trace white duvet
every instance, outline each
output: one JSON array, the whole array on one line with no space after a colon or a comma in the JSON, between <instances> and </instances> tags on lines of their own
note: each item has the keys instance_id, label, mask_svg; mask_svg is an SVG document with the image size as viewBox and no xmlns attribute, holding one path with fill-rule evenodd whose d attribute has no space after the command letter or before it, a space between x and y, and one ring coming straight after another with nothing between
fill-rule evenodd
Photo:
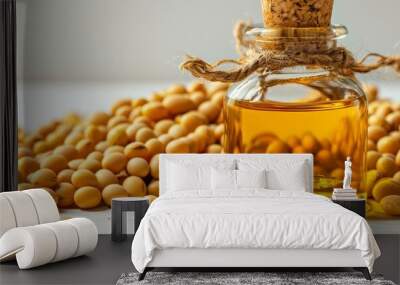
<instances>
[{"instance_id":1,"label":"white duvet","mask_svg":"<svg viewBox=\"0 0 400 285\"><path fill-rule=\"evenodd\" d=\"M210 193L195 191L187 191L167 193L157 199L151 206L142 221L134 238L132 246L132 261L136 269L141 273L152 258L155 249L176 248L242 248L305 249L359 249L367 266L371 272L374 261L381 254L367 222L358 215L341 207L324 197L310 193L295 191L283 191L259 189L250 189L231 192Z\"/></svg>"}]
</instances>

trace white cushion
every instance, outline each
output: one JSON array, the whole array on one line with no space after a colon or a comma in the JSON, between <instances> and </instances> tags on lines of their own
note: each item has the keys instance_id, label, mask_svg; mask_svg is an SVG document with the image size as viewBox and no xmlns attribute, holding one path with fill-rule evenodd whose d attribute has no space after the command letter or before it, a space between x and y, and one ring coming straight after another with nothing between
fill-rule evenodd
<instances>
[{"instance_id":1,"label":"white cushion","mask_svg":"<svg viewBox=\"0 0 400 285\"><path fill-rule=\"evenodd\" d=\"M234 169L235 165L234 161L224 161L222 160L217 163L209 165L195 164L190 163L190 161L181 161L168 162L167 168L168 170L167 187L168 191L183 191L192 189L203 190L211 190L211 168L224 169Z\"/></svg>"},{"instance_id":2,"label":"white cushion","mask_svg":"<svg viewBox=\"0 0 400 285\"><path fill-rule=\"evenodd\" d=\"M96 248L98 240L98 232L96 227L94 223L90 220L86 218L72 218L74 219L65 220L64 222L71 224L77 232L78 236L78 247L73 257L79 256L87 253L92 251Z\"/></svg>"},{"instance_id":3,"label":"white cushion","mask_svg":"<svg viewBox=\"0 0 400 285\"><path fill-rule=\"evenodd\" d=\"M212 183L211 188L214 190L222 189L227 190L237 190L243 188L267 188L267 183L266 170L236 170L218 169L212 168L211 175L211 179Z\"/></svg>"},{"instance_id":4,"label":"white cushion","mask_svg":"<svg viewBox=\"0 0 400 285\"><path fill-rule=\"evenodd\" d=\"M238 159L238 170L256 170L267 169L267 189L278 190L301 191L306 191L307 187L307 180L306 173L307 175L306 163L303 161L295 161L287 159L277 160L272 163L270 161L254 159L255 160L249 160Z\"/></svg>"},{"instance_id":5,"label":"white cushion","mask_svg":"<svg viewBox=\"0 0 400 285\"><path fill-rule=\"evenodd\" d=\"M240 188L267 188L267 172L265 169L259 170L240 170L240 169L235 171L236 173L236 179L237 187Z\"/></svg>"},{"instance_id":6,"label":"white cushion","mask_svg":"<svg viewBox=\"0 0 400 285\"><path fill-rule=\"evenodd\" d=\"M54 200L46 190L40 189L31 189L29 190L4 192L0 193L0 217L2 217L0 223L0 237L8 230L15 227L28 226L58 221L60 217L57 206Z\"/></svg>"},{"instance_id":7,"label":"white cushion","mask_svg":"<svg viewBox=\"0 0 400 285\"><path fill-rule=\"evenodd\" d=\"M209 167L185 166L180 164L170 163L168 170L168 184L167 186L170 191L183 191L191 189L206 189L210 187L210 181L209 177L211 168Z\"/></svg>"},{"instance_id":8,"label":"white cushion","mask_svg":"<svg viewBox=\"0 0 400 285\"><path fill-rule=\"evenodd\" d=\"M4 196L0 195L0 237L6 232L11 229L16 227L16 220L11 206L9 201Z\"/></svg>"},{"instance_id":9,"label":"white cushion","mask_svg":"<svg viewBox=\"0 0 400 285\"><path fill-rule=\"evenodd\" d=\"M50 194L46 190L40 189L31 189L27 190L24 190L22 193L29 195L32 200L36 210L37 216L38 214L39 224L49 223L58 221L60 218L58 209L56 204L54 200Z\"/></svg>"},{"instance_id":10,"label":"white cushion","mask_svg":"<svg viewBox=\"0 0 400 285\"><path fill-rule=\"evenodd\" d=\"M211 168L211 189L216 190L220 189L231 190L236 190L236 170Z\"/></svg>"},{"instance_id":11,"label":"white cushion","mask_svg":"<svg viewBox=\"0 0 400 285\"><path fill-rule=\"evenodd\" d=\"M56 222L52 223L47 223L42 226L49 228L53 232L56 237L57 245L57 249L55 254L51 262L55 262L70 258L74 256L77 250L78 246L78 234L71 224L64 222Z\"/></svg>"},{"instance_id":12,"label":"white cushion","mask_svg":"<svg viewBox=\"0 0 400 285\"><path fill-rule=\"evenodd\" d=\"M52 230L42 225L35 225L37 226L21 227L17 227L6 232L0 239L0 260L9 260L16 257L17 262L20 269L26 269L42 265L51 262L56 253L57 247L57 240Z\"/></svg>"},{"instance_id":13,"label":"white cushion","mask_svg":"<svg viewBox=\"0 0 400 285\"><path fill-rule=\"evenodd\" d=\"M20 227L14 228L6 232L0 239L0 261L8 260L11 258L16 257L17 262L20 269L27 269L77 256L85 254L91 251L96 247L98 239L98 232L93 222L85 218L76 218L68 220L55 222L55 223L44 224L26 227Z\"/></svg>"},{"instance_id":14,"label":"white cushion","mask_svg":"<svg viewBox=\"0 0 400 285\"><path fill-rule=\"evenodd\" d=\"M0 194L8 200L15 216L15 219L17 227L21 227L35 225L39 223L38 216L34 205L32 200L29 195L21 191L13 191L9 192L4 192Z\"/></svg>"}]
</instances>

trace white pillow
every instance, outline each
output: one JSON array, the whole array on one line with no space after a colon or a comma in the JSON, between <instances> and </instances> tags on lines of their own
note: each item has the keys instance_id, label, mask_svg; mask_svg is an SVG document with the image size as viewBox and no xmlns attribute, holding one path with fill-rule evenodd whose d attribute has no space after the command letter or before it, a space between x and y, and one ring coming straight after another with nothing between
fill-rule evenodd
<instances>
[{"instance_id":1,"label":"white pillow","mask_svg":"<svg viewBox=\"0 0 400 285\"><path fill-rule=\"evenodd\" d=\"M212 168L230 170L228 169L235 169L236 161L221 161L214 162L209 164L210 165L195 164L188 161L170 162L166 165L167 169L167 191L177 191L194 190L192 189L201 190L211 190L211 172Z\"/></svg>"},{"instance_id":2,"label":"white pillow","mask_svg":"<svg viewBox=\"0 0 400 285\"><path fill-rule=\"evenodd\" d=\"M236 180L238 189L239 188L267 188L267 172L264 168L263 170L237 170L235 171L236 175Z\"/></svg>"},{"instance_id":3,"label":"white pillow","mask_svg":"<svg viewBox=\"0 0 400 285\"><path fill-rule=\"evenodd\" d=\"M301 191L305 192L308 187L307 176L307 164L303 161L297 161L287 160L283 159L278 161L270 161L257 159L247 160L240 159L238 162L238 170L254 170L267 169L267 188L274 190L280 190Z\"/></svg>"},{"instance_id":4,"label":"white pillow","mask_svg":"<svg viewBox=\"0 0 400 285\"><path fill-rule=\"evenodd\" d=\"M220 189L231 190L235 190L236 188L236 170L222 169L220 169L212 168L211 173L211 188L214 190Z\"/></svg>"},{"instance_id":5,"label":"white pillow","mask_svg":"<svg viewBox=\"0 0 400 285\"><path fill-rule=\"evenodd\" d=\"M207 179L207 176L210 176L211 167L203 167L185 166L180 164L170 163L168 170L168 189L171 191L183 191L191 189L205 189L210 188L210 179Z\"/></svg>"},{"instance_id":6,"label":"white pillow","mask_svg":"<svg viewBox=\"0 0 400 285\"><path fill-rule=\"evenodd\" d=\"M212 168L211 173L211 181L212 183L211 188L214 190L222 189L227 190L236 190L242 188L267 188L267 179L265 170L236 170L218 169Z\"/></svg>"}]
</instances>

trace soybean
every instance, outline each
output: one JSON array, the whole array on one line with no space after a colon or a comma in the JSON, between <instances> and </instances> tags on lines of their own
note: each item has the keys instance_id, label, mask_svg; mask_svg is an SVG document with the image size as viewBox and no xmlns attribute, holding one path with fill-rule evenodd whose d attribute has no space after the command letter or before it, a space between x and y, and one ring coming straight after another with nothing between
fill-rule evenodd
<instances>
[{"instance_id":1,"label":"soybean","mask_svg":"<svg viewBox=\"0 0 400 285\"><path fill-rule=\"evenodd\" d=\"M111 206L111 202L113 198L122 197L128 197L128 194L126 190L121 185L117 184L110 184L103 189L102 194L103 201L104 201L106 205Z\"/></svg>"},{"instance_id":2,"label":"soybean","mask_svg":"<svg viewBox=\"0 0 400 285\"><path fill-rule=\"evenodd\" d=\"M164 99L162 104L163 104L166 109L173 115L181 114L187 112L196 108L196 106L194 102L188 97L179 95L170 95Z\"/></svg>"},{"instance_id":3,"label":"soybean","mask_svg":"<svg viewBox=\"0 0 400 285\"><path fill-rule=\"evenodd\" d=\"M118 145L123 146L127 144L128 142L128 137L126 133L126 129L124 128L115 127L108 132L107 137L107 141L108 145L112 146L113 145Z\"/></svg>"},{"instance_id":4,"label":"soybean","mask_svg":"<svg viewBox=\"0 0 400 285\"><path fill-rule=\"evenodd\" d=\"M57 183L57 178L56 174L53 170L44 168L36 171L28 175L28 181L32 184L36 186L44 187L48 187L50 188L56 185Z\"/></svg>"},{"instance_id":5,"label":"soybean","mask_svg":"<svg viewBox=\"0 0 400 285\"><path fill-rule=\"evenodd\" d=\"M185 138L178 138L168 143L168 144L166 147L166 153L189 153L190 149L189 143L187 139Z\"/></svg>"},{"instance_id":6,"label":"soybean","mask_svg":"<svg viewBox=\"0 0 400 285\"><path fill-rule=\"evenodd\" d=\"M373 188L372 193L372 195L376 201L380 201L385 197L391 195L400 195L400 183L391 178L385 177L387 178L383 178L379 179Z\"/></svg>"},{"instance_id":7,"label":"soybean","mask_svg":"<svg viewBox=\"0 0 400 285\"><path fill-rule=\"evenodd\" d=\"M377 146L377 150L381 153L389 153L396 154L400 148L400 139L397 138L392 136L386 136L378 140Z\"/></svg>"},{"instance_id":8,"label":"soybean","mask_svg":"<svg viewBox=\"0 0 400 285\"><path fill-rule=\"evenodd\" d=\"M382 207L386 213L396 216L400 216L400 195L388 195L382 199L380 203L381 203Z\"/></svg>"},{"instance_id":9,"label":"soybean","mask_svg":"<svg viewBox=\"0 0 400 285\"><path fill-rule=\"evenodd\" d=\"M80 164L78 168L79 169L87 169L93 172L99 171L98 170L102 167L101 163L98 160L94 159L88 158Z\"/></svg>"},{"instance_id":10,"label":"soybean","mask_svg":"<svg viewBox=\"0 0 400 285\"><path fill-rule=\"evenodd\" d=\"M75 171L71 177L71 181L73 185L77 188L80 188L86 186L92 186L97 187L98 183L96 177L90 170L84 169L80 169L76 171Z\"/></svg>"},{"instance_id":11,"label":"soybean","mask_svg":"<svg viewBox=\"0 0 400 285\"><path fill-rule=\"evenodd\" d=\"M174 121L169 119L165 119L160 121L155 124L154 129L155 134L159 136L168 132L169 128L173 125L174 125Z\"/></svg>"},{"instance_id":12,"label":"soybean","mask_svg":"<svg viewBox=\"0 0 400 285\"><path fill-rule=\"evenodd\" d=\"M116 175L111 171L107 169L101 169L97 171L95 175L99 185L101 189L102 189L111 184L116 184L118 183L118 179Z\"/></svg>"},{"instance_id":13,"label":"soybean","mask_svg":"<svg viewBox=\"0 0 400 285\"><path fill-rule=\"evenodd\" d=\"M77 170L79 167L81 163L85 161L84 159L74 159L76 160L71 160L68 164L68 166L70 169Z\"/></svg>"},{"instance_id":14,"label":"soybean","mask_svg":"<svg viewBox=\"0 0 400 285\"><path fill-rule=\"evenodd\" d=\"M193 132L197 127L207 123L207 117L205 117L202 113L194 111L192 111L187 113L182 116L180 122L181 126L189 132Z\"/></svg>"},{"instance_id":15,"label":"soybean","mask_svg":"<svg viewBox=\"0 0 400 285\"><path fill-rule=\"evenodd\" d=\"M91 186L84 186L75 191L74 196L74 202L79 208L86 209L94 208L98 206L101 202L102 198L100 191L96 188Z\"/></svg>"},{"instance_id":16,"label":"soybean","mask_svg":"<svg viewBox=\"0 0 400 285\"><path fill-rule=\"evenodd\" d=\"M130 176L124 180L123 185L124 189L127 191L130 196L141 197L145 196L147 192L146 185L143 180L139 177L135 176Z\"/></svg>"},{"instance_id":17,"label":"soybean","mask_svg":"<svg viewBox=\"0 0 400 285\"><path fill-rule=\"evenodd\" d=\"M142 177L146 177L148 174L150 170L149 164L148 163L145 159L137 157L130 159L127 164L127 170L130 175L135 176Z\"/></svg>"},{"instance_id":18,"label":"soybean","mask_svg":"<svg viewBox=\"0 0 400 285\"><path fill-rule=\"evenodd\" d=\"M69 161L78 158L79 154L75 147L71 145L63 145L61 146L57 146L59 147L55 148L53 153L55 154L59 154L63 156Z\"/></svg>"},{"instance_id":19,"label":"soybean","mask_svg":"<svg viewBox=\"0 0 400 285\"><path fill-rule=\"evenodd\" d=\"M18 170L22 175L24 178L28 176L30 173L34 172L40 168L40 166L39 164L34 158L30 157L23 157L18 160Z\"/></svg>"},{"instance_id":20,"label":"soybean","mask_svg":"<svg viewBox=\"0 0 400 285\"><path fill-rule=\"evenodd\" d=\"M74 172L74 170L70 169L65 169L61 171L57 174L57 183L62 183L64 182L71 183L71 178Z\"/></svg>"},{"instance_id":21,"label":"soybean","mask_svg":"<svg viewBox=\"0 0 400 285\"><path fill-rule=\"evenodd\" d=\"M146 128L142 128L138 130L135 137L137 142L141 142L144 143L150 139L153 138L157 137L156 136L153 130L147 127Z\"/></svg>"},{"instance_id":22,"label":"soybean","mask_svg":"<svg viewBox=\"0 0 400 285\"><path fill-rule=\"evenodd\" d=\"M105 156L102 161L102 166L104 169L108 169L112 171L114 173L118 173L124 169L126 165L127 159L127 157L123 154L118 152L114 152Z\"/></svg>"},{"instance_id":23,"label":"soybean","mask_svg":"<svg viewBox=\"0 0 400 285\"><path fill-rule=\"evenodd\" d=\"M103 158L104 157L102 152L98 151L94 151L92 152L88 155L86 159L91 159L99 161L101 161Z\"/></svg>"},{"instance_id":24,"label":"soybean","mask_svg":"<svg viewBox=\"0 0 400 285\"><path fill-rule=\"evenodd\" d=\"M382 156L377 160L376 169L384 176L389 177L393 175L396 171L397 168L396 167L395 161L392 157L388 156Z\"/></svg>"},{"instance_id":25,"label":"soybean","mask_svg":"<svg viewBox=\"0 0 400 285\"><path fill-rule=\"evenodd\" d=\"M127 145L124 150L124 153L127 159L129 159L135 157L140 157L146 159L148 158L149 154L149 152L145 144L144 144L140 142L134 142L132 143Z\"/></svg>"},{"instance_id":26,"label":"soybean","mask_svg":"<svg viewBox=\"0 0 400 285\"><path fill-rule=\"evenodd\" d=\"M142 107L142 114L150 119L154 121L158 121L169 117L169 113L167 108L163 106L163 104L159 102L149 102Z\"/></svg>"},{"instance_id":27,"label":"soybean","mask_svg":"<svg viewBox=\"0 0 400 285\"><path fill-rule=\"evenodd\" d=\"M145 143L145 145L148 151L150 157L151 157L157 154L162 153L165 151L165 147L163 143L161 143L158 139L154 138L152 138Z\"/></svg>"},{"instance_id":28,"label":"soybean","mask_svg":"<svg viewBox=\"0 0 400 285\"><path fill-rule=\"evenodd\" d=\"M66 208L72 206L74 203L74 198L75 188L71 183L63 182L58 185L55 191L59 198L58 201L58 206L62 208Z\"/></svg>"},{"instance_id":29,"label":"soybean","mask_svg":"<svg viewBox=\"0 0 400 285\"><path fill-rule=\"evenodd\" d=\"M159 181L157 180L155 180L151 182L148 186L148 194L150 195L157 196L158 198L159 194Z\"/></svg>"}]
</instances>

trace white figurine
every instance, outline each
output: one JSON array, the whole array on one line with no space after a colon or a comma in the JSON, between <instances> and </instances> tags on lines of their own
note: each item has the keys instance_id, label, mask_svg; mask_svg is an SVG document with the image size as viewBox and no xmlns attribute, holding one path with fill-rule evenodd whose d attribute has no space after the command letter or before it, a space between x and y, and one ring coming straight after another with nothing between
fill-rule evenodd
<instances>
[{"instance_id":1,"label":"white figurine","mask_svg":"<svg viewBox=\"0 0 400 285\"><path fill-rule=\"evenodd\" d=\"M347 159L344 164L345 164L344 176L343 183L343 189L353 189L351 188L352 170L352 165L351 158L349 157L347 157Z\"/></svg>"}]
</instances>

